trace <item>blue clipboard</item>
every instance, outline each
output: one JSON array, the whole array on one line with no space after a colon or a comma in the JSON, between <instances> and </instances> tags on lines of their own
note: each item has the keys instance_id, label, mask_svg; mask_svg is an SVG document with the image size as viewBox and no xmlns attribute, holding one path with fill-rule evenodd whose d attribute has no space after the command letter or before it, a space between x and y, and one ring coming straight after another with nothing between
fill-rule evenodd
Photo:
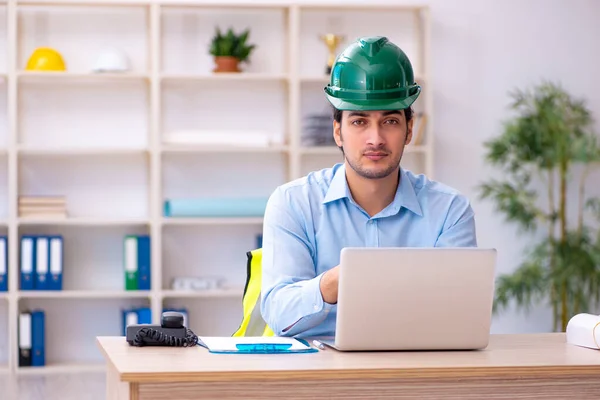
<instances>
[{"instance_id":1,"label":"blue clipboard","mask_svg":"<svg viewBox=\"0 0 600 400\"><path fill-rule=\"evenodd\" d=\"M295 338L299 342L306 346L306 348L298 349L292 349L292 344L284 343L239 343L235 345L236 349L234 350L218 350L212 349L199 339L198 344L203 347L207 348L210 353L219 354L291 354L314 353L319 351L311 346L306 340Z\"/></svg>"}]
</instances>

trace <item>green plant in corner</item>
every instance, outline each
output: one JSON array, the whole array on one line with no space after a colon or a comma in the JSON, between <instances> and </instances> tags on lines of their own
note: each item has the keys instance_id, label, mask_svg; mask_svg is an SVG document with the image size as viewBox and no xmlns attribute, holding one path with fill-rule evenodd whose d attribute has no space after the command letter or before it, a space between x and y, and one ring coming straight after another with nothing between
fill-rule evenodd
<instances>
[{"instance_id":1,"label":"green plant in corner","mask_svg":"<svg viewBox=\"0 0 600 400\"><path fill-rule=\"evenodd\" d=\"M231 26L224 35L217 26L209 48L209 53L214 56L216 67L213 72L240 72L239 67L239 63L250 63L250 55L257 45L247 43L251 31L247 29L236 35Z\"/></svg>"},{"instance_id":2,"label":"green plant in corner","mask_svg":"<svg viewBox=\"0 0 600 400\"><path fill-rule=\"evenodd\" d=\"M600 216L600 199L586 195L589 174L600 161L600 149L597 135L592 130L592 117L584 101L575 99L556 83L544 82L528 90L517 90L512 93L511 109L518 114L514 119L507 121L500 136L485 143L487 162L501 169L503 180L491 179L479 186L481 199L491 199L507 221L518 224L519 233L540 234L542 238L527 251L523 261L512 274L501 275L497 280L494 308L496 314L513 300L518 307L528 310L535 303L547 301L553 309L553 329L564 331L570 318L578 313L591 312L600 303L600 233L597 226ZM575 199L569 195L571 185L575 186ZM575 211L575 217L568 218Z\"/></svg>"}]
</instances>

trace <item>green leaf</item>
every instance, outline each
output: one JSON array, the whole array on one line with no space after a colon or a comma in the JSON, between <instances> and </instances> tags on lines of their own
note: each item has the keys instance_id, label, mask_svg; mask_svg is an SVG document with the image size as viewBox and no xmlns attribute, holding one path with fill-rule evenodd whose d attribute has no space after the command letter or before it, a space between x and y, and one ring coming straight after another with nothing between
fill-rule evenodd
<instances>
[{"instance_id":1,"label":"green leaf","mask_svg":"<svg viewBox=\"0 0 600 400\"><path fill-rule=\"evenodd\" d=\"M537 193L532 190L528 190L521 186L514 185L508 182L501 182L493 179L488 183L480 185L480 198L485 199L489 198L493 199L496 205L496 210L503 212L505 216L505 220L509 222L516 222L521 230L526 231L533 231L537 226L538 218L542 218L544 214L535 204L537 197Z\"/></svg>"},{"instance_id":2,"label":"green leaf","mask_svg":"<svg viewBox=\"0 0 600 400\"><path fill-rule=\"evenodd\" d=\"M514 299L517 305L528 310L534 303L539 301L543 298L547 291L547 282L544 269L539 260L532 259L523 264L512 274L506 274L502 275L497 279L496 286L496 292L493 310L495 314L509 305L510 301Z\"/></svg>"}]
</instances>

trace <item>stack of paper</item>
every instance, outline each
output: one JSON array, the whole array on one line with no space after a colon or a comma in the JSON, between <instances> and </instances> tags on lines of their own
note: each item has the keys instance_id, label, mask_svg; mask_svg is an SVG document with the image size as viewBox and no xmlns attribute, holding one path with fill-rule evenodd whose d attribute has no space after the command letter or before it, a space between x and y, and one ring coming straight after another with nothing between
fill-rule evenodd
<instances>
[{"instance_id":1,"label":"stack of paper","mask_svg":"<svg viewBox=\"0 0 600 400\"><path fill-rule=\"evenodd\" d=\"M213 146L225 145L232 146L255 147L265 147L274 144L279 144L274 139L275 135L268 131L234 130L217 130L213 131L203 130L179 130L166 133L164 136L164 142L168 144L186 145Z\"/></svg>"},{"instance_id":2,"label":"stack of paper","mask_svg":"<svg viewBox=\"0 0 600 400\"><path fill-rule=\"evenodd\" d=\"M20 217L28 218L63 218L67 216L66 205L66 200L64 196L19 196L18 205L18 212Z\"/></svg>"}]
</instances>

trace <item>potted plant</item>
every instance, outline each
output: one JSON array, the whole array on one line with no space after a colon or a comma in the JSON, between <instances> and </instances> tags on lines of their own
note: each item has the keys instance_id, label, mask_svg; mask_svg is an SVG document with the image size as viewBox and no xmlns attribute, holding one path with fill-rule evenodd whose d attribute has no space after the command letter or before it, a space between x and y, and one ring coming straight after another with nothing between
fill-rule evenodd
<instances>
[{"instance_id":1,"label":"potted plant","mask_svg":"<svg viewBox=\"0 0 600 400\"><path fill-rule=\"evenodd\" d=\"M255 49L256 45L247 43L250 31L247 29L238 34L234 33L233 29L230 27L224 35L217 26L216 31L211 43L209 53L213 55L216 67L213 72L240 72L239 64L245 62L249 63L249 57L252 51Z\"/></svg>"},{"instance_id":2,"label":"potted plant","mask_svg":"<svg viewBox=\"0 0 600 400\"><path fill-rule=\"evenodd\" d=\"M485 143L487 161L501 170L502 179L491 179L479 187L481 199L491 199L508 222L516 223L520 234L529 233L532 241L536 238L527 251L522 262L512 274L501 275L497 280L494 307L495 314L514 301L517 307L527 309L535 303L546 301L553 309L553 328L564 332L570 318L578 313L592 312L600 301L600 235L597 222L600 217L600 200L596 197L588 197L586 189L590 172L600 162L600 149L597 136L592 130L592 117L584 101L573 98L557 84L544 82L529 90L513 92L511 107L517 115L506 123L500 136Z\"/></svg>"}]
</instances>

